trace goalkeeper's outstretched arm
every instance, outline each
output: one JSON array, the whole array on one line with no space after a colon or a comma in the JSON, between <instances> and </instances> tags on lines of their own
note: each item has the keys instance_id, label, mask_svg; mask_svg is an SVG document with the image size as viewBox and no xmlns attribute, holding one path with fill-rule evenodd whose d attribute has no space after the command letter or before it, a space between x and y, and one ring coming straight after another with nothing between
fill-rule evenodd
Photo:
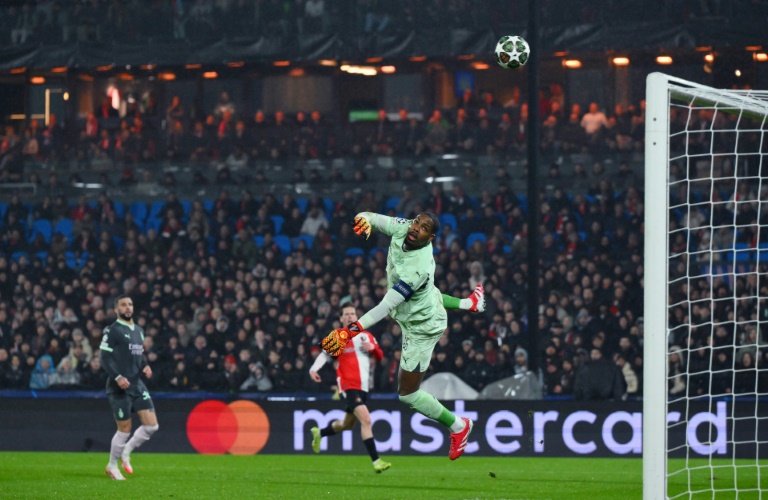
<instances>
[{"instance_id":1,"label":"goalkeeper's outstretched arm","mask_svg":"<svg viewBox=\"0 0 768 500\"><path fill-rule=\"evenodd\" d=\"M444 309L456 309L467 310L471 312L483 312L486 306L484 292L482 284L477 284L475 289L469 297L460 299L446 294L442 294Z\"/></svg>"},{"instance_id":2,"label":"goalkeeper's outstretched arm","mask_svg":"<svg viewBox=\"0 0 768 500\"><path fill-rule=\"evenodd\" d=\"M410 221L400 218L395 218L380 214L371 212L360 212L355 217L355 225L354 229L357 235L361 235L370 236L370 232L374 231L383 233L389 236L393 236L398 229L403 230L402 227L409 227Z\"/></svg>"}]
</instances>

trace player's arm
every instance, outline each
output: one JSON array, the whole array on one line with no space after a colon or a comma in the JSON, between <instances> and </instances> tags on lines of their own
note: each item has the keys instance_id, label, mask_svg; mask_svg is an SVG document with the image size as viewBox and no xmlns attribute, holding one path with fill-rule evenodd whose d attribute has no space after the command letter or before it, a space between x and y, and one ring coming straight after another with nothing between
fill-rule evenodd
<instances>
[{"instance_id":1,"label":"player's arm","mask_svg":"<svg viewBox=\"0 0 768 500\"><path fill-rule=\"evenodd\" d=\"M484 312L486 304L484 290L482 284L478 284L470 296L462 299L445 294L442 294L444 309L455 309L466 310L472 312Z\"/></svg>"},{"instance_id":2,"label":"player's arm","mask_svg":"<svg viewBox=\"0 0 768 500\"><path fill-rule=\"evenodd\" d=\"M356 215L354 219L354 224L353 231L357 234L368 238L373 231L384 233L389 236L394 236L407 231L411 221L400 218L395 218L371 212L361 212Z\"/></svg>"},{"instance_id":3,"label":"player's arm","mask_svg":"<svg viewBox=\"0 0 768 500\"><path fill-rule=\"evenodd\" d=\"M117 344L117 334L111 334L110 327L106 327L103 332L102 341L100 345L101 361L102 366L110 378L116 381L120 387L124 389L128 387L131 383L120 373L120 369L114 354L114 350ZM128 384L124 386L125 382Z\"/></svg>"},{"instance_id":4,"label":"player's arm","mask_svg":"<svg viewBox=\"0 0 768 500\"><path fill-rule=\"evenodd\" d=\"M324 352L321 352L317 357L311 367L309 368L310 378L317 383L320 383L322 380L319 374L319 370L330 360L330 356Z\"/></svg>"}]
</instances>

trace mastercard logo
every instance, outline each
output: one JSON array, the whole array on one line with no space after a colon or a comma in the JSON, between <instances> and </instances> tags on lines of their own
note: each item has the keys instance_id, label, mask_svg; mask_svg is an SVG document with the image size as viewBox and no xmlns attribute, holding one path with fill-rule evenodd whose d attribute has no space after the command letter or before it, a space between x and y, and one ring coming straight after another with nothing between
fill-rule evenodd
<instances>
[{"instance_id":1,"label":"mastercard logo","mask_svg":"<svg viewBox=\"0 0 768 500\"><path fill-rule=\"evenodd\" d=\"M191 411L187 419L186 429L189 442L198 453L205 454L224 454L228 452L234 455L252 455L260 452L268 441L270 432L270 425L268 417L262 408L252 401L242 400L235 401L228 404L217 400L208 400L200 403Z\"/></svg>"}]
</instances>

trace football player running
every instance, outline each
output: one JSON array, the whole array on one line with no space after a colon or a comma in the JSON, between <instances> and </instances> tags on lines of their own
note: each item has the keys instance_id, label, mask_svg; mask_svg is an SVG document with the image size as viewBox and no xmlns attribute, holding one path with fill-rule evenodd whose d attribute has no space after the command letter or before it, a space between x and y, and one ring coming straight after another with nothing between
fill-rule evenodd
<instances>
[{"instance_id":1,"label":"football player running","mask_svg":"<svg viewBox=\"0 0 768 500\"><path fill-rule=\"evenodd\" d=\"M387 280L389 289L381 302L357 321L331 332L321 343L326 353L336 357L343 351L348 341L389 315L402 327L402 350L398 381L398 394L400 401L419 413L442 424L449 429L451 437L449 458L454 461L463 454L474 423L469 419L457 416L444 407L434 396L419 388L431 360L433 349L447 327L447 309L461 309L473 312L483 312L485 308L484 288L479 283L468 298L461 299L442 294L434 284L435 262L433 257L432 242L440 227L439 218L432 212L421 212L412 221L368 212L362 212L354 218L354 233L368 238L372 231L381 232L391 237L387 258Z\"/></svg>"}]
</instances>

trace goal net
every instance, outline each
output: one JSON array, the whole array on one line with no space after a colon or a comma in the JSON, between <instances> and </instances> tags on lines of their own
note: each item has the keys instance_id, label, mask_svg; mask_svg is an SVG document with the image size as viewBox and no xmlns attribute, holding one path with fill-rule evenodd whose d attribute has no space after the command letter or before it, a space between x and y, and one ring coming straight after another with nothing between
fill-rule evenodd
<instances>
[{"instance_id":1,"label":"goal net","mask_svg":"<svg viewBox=\"0 0 768 500\"><path fill-rule=\"evenodd\" d=\"M645 164L646 174L644 370L643 429L643 499L682 498L768 498L768 273L768 92L715 89L654 72L647 78Z\"/></svg>"}]
</instances>

